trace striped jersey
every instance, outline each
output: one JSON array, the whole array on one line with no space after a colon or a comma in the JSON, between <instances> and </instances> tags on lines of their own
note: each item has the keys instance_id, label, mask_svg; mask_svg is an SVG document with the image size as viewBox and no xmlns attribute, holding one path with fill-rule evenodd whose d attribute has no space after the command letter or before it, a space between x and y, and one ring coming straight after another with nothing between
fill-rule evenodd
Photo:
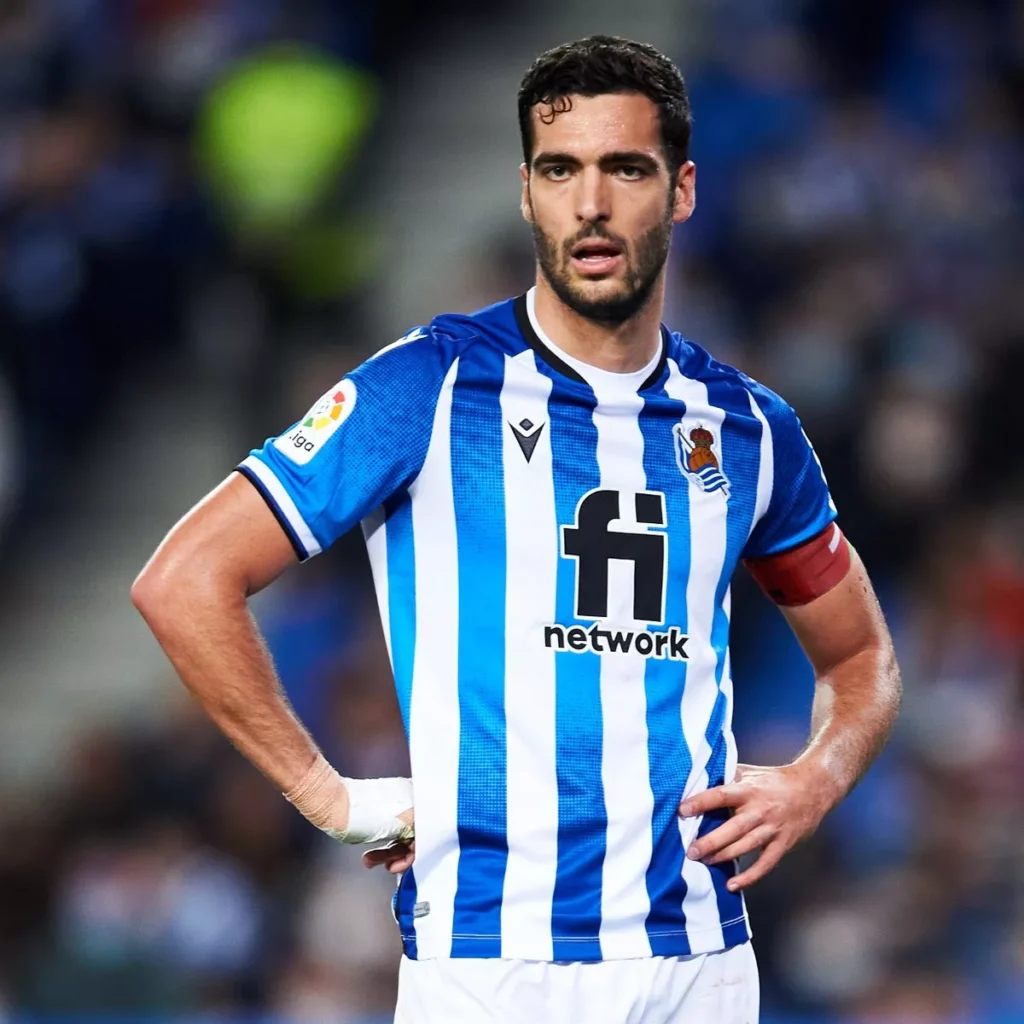
<instances>
[{"instance_id":1,"label":"striped jersey","mask_svg":"<svg viewBox=\"0 0 1024 1024\"><path fill-rule=\"evenodd\" d=\"M836 517L821 468L793 410L774 393L664 327L658 357L641 373L617 374L590 367L560 351L537 324L531 292L470 315L443 315L378 353L329 390L303 419L250 455L239 468L264 496L302 559L314 555L358 523L362 523L409 746L415 799L416 862L400 879L393 907L409 958L488 957L573 961L710 953L744 942L751 936L742 896L725 889L735 865L706 866L683 856L688 844L725 818L679 819L679 800L731 779L736 766L729 651L730 581L739 559L786 551L819 533Z\"/></svg>"}]
</instances>

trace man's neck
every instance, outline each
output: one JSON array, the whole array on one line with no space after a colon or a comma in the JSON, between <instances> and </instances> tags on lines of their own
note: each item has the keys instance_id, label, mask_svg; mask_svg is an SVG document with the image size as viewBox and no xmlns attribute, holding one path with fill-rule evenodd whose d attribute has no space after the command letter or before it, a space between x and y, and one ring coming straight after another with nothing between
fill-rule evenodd
<instances>
[{"instance_id":1,"label":"man's neck","mask_svg":"<svg viewBox=\"0 0 1024 1024\"><path fill-rule=\"evenodd\" d=\"M664 276L659 279L652 291L648 302L633 318L618 324L603 323L583 317L564 303L553 291L543 274L538 271L535 296L535 315L540 326L552 341L567 354L588 364L610 372L627 373L643 369L657 354L660 344L660 320L664 297Z\"/></svg>"}]
</instances>

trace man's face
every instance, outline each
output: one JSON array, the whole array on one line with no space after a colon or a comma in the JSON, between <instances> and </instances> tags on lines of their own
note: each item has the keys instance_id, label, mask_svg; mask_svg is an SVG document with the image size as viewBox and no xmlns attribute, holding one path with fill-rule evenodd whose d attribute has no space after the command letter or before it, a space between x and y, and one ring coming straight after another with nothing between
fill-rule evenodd
<instances>
[{"instance_id":1,"label":"man's face","mask_svg":"<svg viewBox=\"0 0 1024 1024\"><path fill-rule=\"evenodd\" d=\"M531 112L534 137L531 164L522 166L524 217L532 224L538 263L551 288L566 305L589 319L615 323L628 319L644 306L663 268L668 252L672 226L690 217L694 203L694 166L688 162L675 177L670 176L663 149L657 107L642 94L625 93L586 97L573 94L571 110L553 114L550 106L536 105Z\"/></svg>"}]
</instances>

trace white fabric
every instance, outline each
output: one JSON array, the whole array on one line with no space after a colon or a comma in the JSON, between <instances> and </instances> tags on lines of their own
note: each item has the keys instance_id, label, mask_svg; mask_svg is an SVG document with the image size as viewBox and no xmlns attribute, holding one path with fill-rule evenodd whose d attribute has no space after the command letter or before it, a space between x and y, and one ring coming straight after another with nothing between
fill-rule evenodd
<instances>
[{"instance_id":1,"label":"white fabric","mask_svg":"<svg viewBox=\"0 0 1024 1024\"><path fill-rule=\"evenodd\" d=\"M758 971L750 942L723 951L686 957L657 957L589 962L560 963L499 959L437 959L413 961L403 957L400 970L398 998L394 1024L625 1024L757 1024L759 1008Z\"/></svg>"},{"instance_id":2,"label":"white fabric","mask_svg":"<svg viewBox=\"0 0 1024 1024\"><path fill-rule=\"evenodd\" d=\"M416 638L408 729L412 772L416 782L418 899L430 905L431 914L416 921L419 956L447 956L451 946L459 854L457 815L460 734L459 675L458 669L459 623L458 550L451 467L451 415L454 385L460 361L456 359L447 373L437 402L431 439L422 470L410 489L414 536L430 539L416 544L415 594L430 594L430 599L416 601Z\"/></svg>"},{"instance_id":3,"label":"white fabric","mask_svg":"<svg viewBox=\"0 0 1024 1024\"><path fill-rule=\"evenodd\" d=\"M607 816L606 851L603 863L600 942L603 956L612 959L650 955L651 948L646 926L650 905L645 876L652 854L652 828L637 829L635 824L640 814L650 823L655 803L651 788L645 681L647 659L634 651L620 656L601 658L600 688L603 719L602 778ZM622 375L604 374L591 381L598 403L592 418L597 432L597 457L601 487L621 490L619 523L624 530L644 530L636 522L635 503L625 495L648 490L644 466L644 439L638 422L645 400L634 390L623 389ZM614 559L608 563L608 628L644 628L634 618L634 564Z\"/></svg>"},{"instance_id":4,"label":"white fabric","mask_svg":"<svg viewBox=\"0 0 1024 1024\"><path fill-rule=\"evenodd\" d=\"M551 907L556 878L559 815L556 764L555 653L540 644L536 627L538 613L544 622L556 622L557 573L559 554L552 462L551 435L547 405L552 386L550 378L536 371L534 351L528 350L518 357L506 357L506 371L500 401L505 422L516 425L525 419L542 426L529 462L524 458L511 429L503 431L503 472L506 513L507 573L505 619L505 705L507 776L507 836L508 850L501 905L502 956L552 960Z\"/></svg>"},{"instance_id":5,"label":"white fabric","mask_svg":"<svg viewBox=\"0 0 1024 1024\"><path fill-rule=\"evenodd\" d=\"M708 788L707 765L712 750L705 732L718 696L715 674L717 655L711 643L717 589L726 555L727 525L722 491L706 492L692 485L689 493L691 565L687 594L687 630L690 636L686 683L681 704L682 727L693 760L689 778L685 780L683 795L687 797ZM697 953L720 949L723 943L722 926L711 870L701 862L683 858L683 876L687 886L684 904L690 948ZM669 359L668 395L687 403L683 421L685 433L698 426L709 427L716 439L714 453L722 465L722 453L718 449L725 412L710 404L707 386L703 382L683 376L675 360ZM684 851L695 840L700 818L680 818L679 824Z\"/></svg>"},{"instance_id":6,"label":"white fabric","mask_svg":"<svg viewBox=\"0 0 1024 1024\"><path fill-rule=\"evenodd\" d=\"M631 394L635 397L637 391L649 378L660 361L664 342L659 328L658 337L658 345L654 355L647 365L636 371L619 372L607 370L593 365L568 354L547 335L541 326L536 315L536 287L527 292L527 311L532 325L539 338L551 351L583 377L595 390L600 387L607 394L610 389L620 394Z\"/></svg>"}]
</instances>

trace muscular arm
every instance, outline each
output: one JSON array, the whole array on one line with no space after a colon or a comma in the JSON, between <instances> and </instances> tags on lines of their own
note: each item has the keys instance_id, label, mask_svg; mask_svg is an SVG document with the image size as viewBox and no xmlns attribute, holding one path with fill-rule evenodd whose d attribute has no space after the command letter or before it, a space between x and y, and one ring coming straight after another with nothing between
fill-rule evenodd
<instances>
[{"instance_id":1,"label":"muscular arm","mask_svg":"<svg viewBox=\"0 0 1024 1024\"><path fill-rule=\"evenodd\" d=\"M814 831L826 813L850 791L880 751L890 733L899 707L901 690L891 639L863 564L852 548L850 569L833 589L802 606L782 609L815 670L815 684L810 739L806 747L791 764L778 767L739 765L735 779L683 802L679 813L689 817L727 806L735 812L728 821L689 846L688 856L710 863L724 862L759 849L762 854L752 866L728 882L729 889L743 889L768 873L791 847Z\"/></svg>"},{"instance_id":2,"label":"muscular arm","mask_svg":"<svg viewBox=\"0 0 1024 1024\"><path fill-rule=\"evenodd\" d=\"M810 661L816 675L809 744L795 762L821 770L835 788L835 803L849 792L879 754L890 733L900 705L901 687L892 641L864 566L852 550L851 568L845 579L833 590L805 606L782 610Z\"/></svg>"},{"instance_id":3,"label":"muscular arm","mask_svg":"<svg viewBox=\"0 0 1024 1024\"><path fill-rule=\"evenodd\" d=\"M265 502L247 480L235 473L193 508L170 532L135 581L131 596L183 681L207 713L241 753L284 792L298 785L317 757L316 746L288 704L256 624L247 607L247 598L272 582L297 559L292 546Z\"/></svg>"}]
</instances>

